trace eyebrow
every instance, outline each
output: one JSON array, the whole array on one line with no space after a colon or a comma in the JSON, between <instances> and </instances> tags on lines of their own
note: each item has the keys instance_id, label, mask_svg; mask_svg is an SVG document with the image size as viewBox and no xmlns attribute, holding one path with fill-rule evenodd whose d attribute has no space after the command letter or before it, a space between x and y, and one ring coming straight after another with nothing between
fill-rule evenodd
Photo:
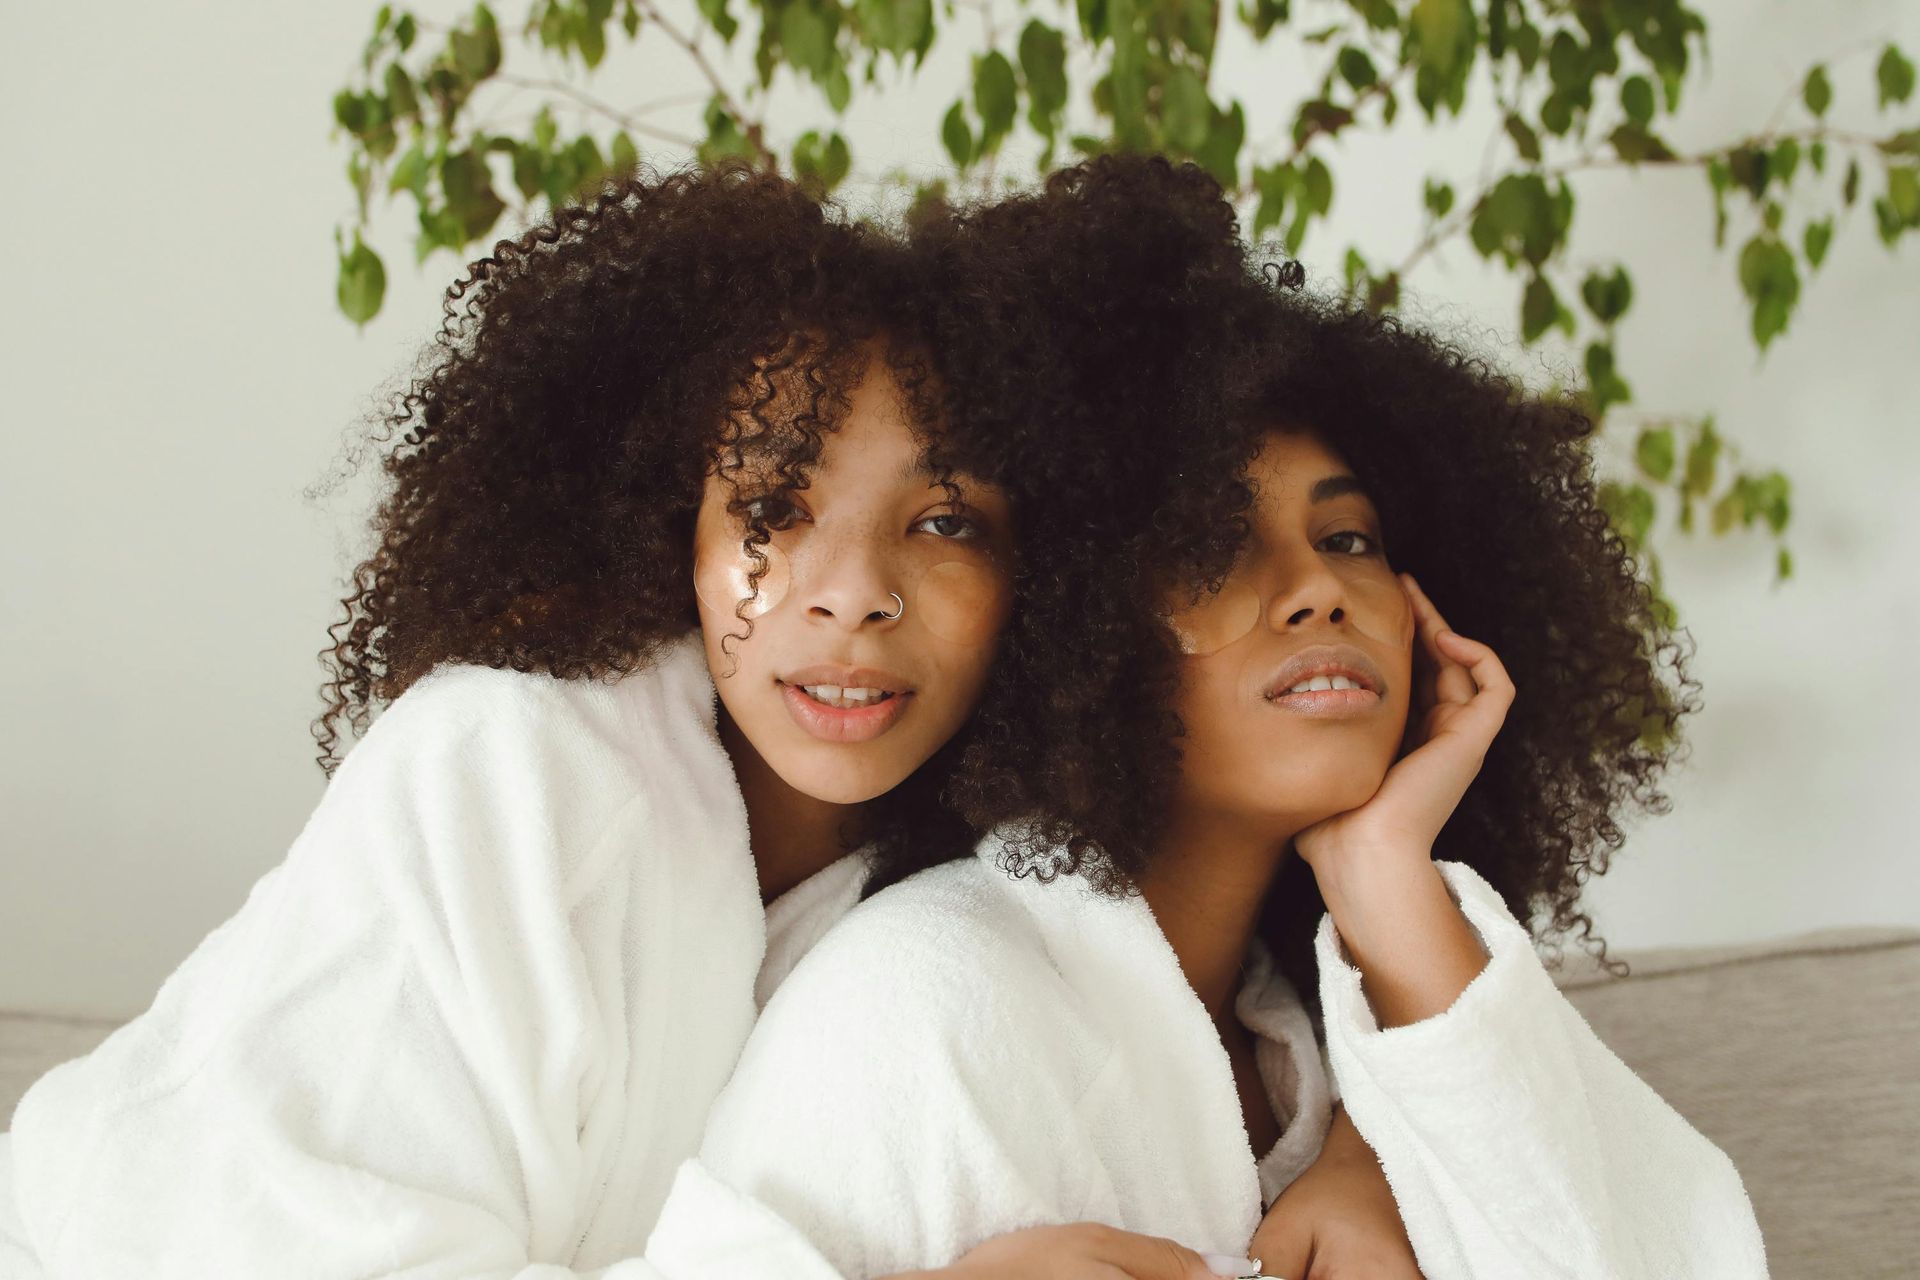
<instances>
[{"instance_id":1,"label":"eyebrow","mask_svg":"<svg viewBox=\"0 0 1920 1280\"><path fill-rule=\"evenodd\" d=\"M1356 494L1362 497L1368 496L1364 487L1356 476L1349 474L1338 474L1325 477L1315 482L1310 490L1308 499L1310 504L1316 504L1350 494Z\"/></svg>"},{"instance_id":2,"label":"eyebrow","mask_svg":"<svg viewBox=\"0 0 1920 1280\"><path fill-rule=\"evenodd\" d=\"M928 451L921 451L914 458L903 465L898 477L902 483L910 483L923 480L938 480L941 470L934 465Z\"/></svg>"}]
</instances>

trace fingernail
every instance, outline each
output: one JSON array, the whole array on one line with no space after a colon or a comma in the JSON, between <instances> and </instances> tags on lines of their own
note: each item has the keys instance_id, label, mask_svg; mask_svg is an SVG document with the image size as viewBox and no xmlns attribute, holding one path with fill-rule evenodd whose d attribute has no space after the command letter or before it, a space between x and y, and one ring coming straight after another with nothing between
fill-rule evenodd
<instances>
[{"instance_id":1,"label":"fingernail","mask_svg":"<svg viewBox=\"0 0 1920 1280\"><path fill-rule=\"evenodd\" d=\"M1233 1277L1249 1277L1259 1275L1260 1263L1256 1260L1248 1258L1239 1258L1223 1255L1208 1254L1202 1256L1209 1269L1218 1275Z\"/></svg>"}]
</instances>

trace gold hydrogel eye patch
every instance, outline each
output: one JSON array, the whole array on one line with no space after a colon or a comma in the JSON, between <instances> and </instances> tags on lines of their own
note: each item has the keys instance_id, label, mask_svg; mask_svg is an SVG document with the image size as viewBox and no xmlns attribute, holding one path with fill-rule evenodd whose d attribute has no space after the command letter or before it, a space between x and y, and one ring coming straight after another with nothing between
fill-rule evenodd
<instances>
[{"instance_id":1,"label":"gold hydrogel eye patch","mask_svg":"<svg viewBox=\"0 0 1920 1280\"><path fill-rule=\"evenodd\" d=\"M1398 577L1388 576L1384 578L1371 574L1354 574L1349 579L1351 621L1356 630L1370 638L1398 649L1406 649L1411 645L1414 628L1412 606Z\"/></svg>"},{"instance_id":2,"label":"gold hydrogel eye patch","mask_svg":"<svg viewBox=\"0 0 1920 1280\"><path fill-rule=\"evenodd\" d=\"M1166 621L1175 634L1183 654L1190 656L1206 656L1222 650L1250 633L1258 625L1262 610L1260 598L1251 586L1242 581L1230 580L1218 592L1202 596L1199 600L1167 611Z\"/></svg>"},{"instance_id":3,"label":"gold hydrogel eye patch","mask_svg":"<svg viewBox=\"0 0 1920 1280\"><path fill-rule=\"evenodd\" d=\"M694 584L697 597L714 612L732 614L741 600L751 600L739 613L748 619L761 616L778 606L791 589L792 568L787 556L771 541L750 551L737 523L722 511L710 506L702 511L695 527ZM753 576L762 556L766 562L756 581Z\"/></svg>"},{"instance_id":4,"label":"gold hydrogel eye patch","mask_svg":"<svg viewBox=\"0 0 1920 1280\"><path fill-rule=\"evenodd\" d=\"M933 634L956 645L973 646L989 643L1003 624L1010 604L1010 584L1005 573L996 564L957 559L936 563L927 569L909 593L903 593L909 609Z\"/></svg>"}]
</instances>

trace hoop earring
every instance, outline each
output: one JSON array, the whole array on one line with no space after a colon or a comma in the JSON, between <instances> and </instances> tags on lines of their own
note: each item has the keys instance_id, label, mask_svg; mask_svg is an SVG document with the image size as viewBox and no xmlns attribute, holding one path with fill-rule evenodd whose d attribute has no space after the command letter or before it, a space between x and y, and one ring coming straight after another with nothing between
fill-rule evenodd
<instances>
[{"instance_id":1,"label":"hoop earring","mask_svg":"<svg viewBox=\"0 0 1920 1280\"><path fill-rule=\"evenodd\" d=\"M896 620L904 614L904 601L898 593L890 592L890 596L897 602L896 610L893 614L880 613L879 616L887 620Z\"/></svg>"}]
</instances>

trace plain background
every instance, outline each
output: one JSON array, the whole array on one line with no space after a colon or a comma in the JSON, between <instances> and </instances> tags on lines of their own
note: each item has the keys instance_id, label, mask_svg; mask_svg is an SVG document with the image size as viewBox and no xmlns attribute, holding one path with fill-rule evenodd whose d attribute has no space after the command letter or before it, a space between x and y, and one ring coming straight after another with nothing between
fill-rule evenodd
<instances>
[{"instance_id":1,"label":"plain background","mask_svg":"<svg viewBox=\"0 0 1920 1280\"><path fill-rule=\"evenodd\" d=\"M332 228L351 213L328 102L354 68L374 3L282 6L215 0L190 6L112 1L96 5L7 5L0 51L5 305L0 310L0 570L0 1008L125 1016L146 1006L161 980L280 858L323 789L306 726L317 708L317 651L362 538L365 476L306 497L334 471L357 422L430 334L457 263L443 255L415 270L404 217L388 212L374 233L390 264L386 310L362 333L335 312ZM1666 540L1669 584L1695 640L1705 702L1668 816L1640 824L1590 902L1616 946L1746 940L1847 923L1920 923L1913 792L1920 779L1911 650L1920 626L1919 254L1880 245L1864 201L1845 218L1827 267L1808 283L1790 332L1763 361L1753 349L1733 267L1743 224L1716 257L1705 182L1697 173L1615 172L1582 181L1573 252L1577 262L1631 261L1638 288L1619 348L1642 407L1673 413L1712 410L1755 465L1783 467L1795 482L1794 580L1770 587L1771 552L1760 538ZM1713 60L1669 137L1684 150L1724 140L1768 117L1813 59L1834 56L1835 121L1882 135L1892 127L1871 109L1872 60L1886 37L1920 55L1920 6L1885 0L1837 4L1708 2ZM1481 117L1430 132L1409 103L1394 134L1349 146L1333 213L1343 235L1308 242L1309 275L1334 277L1346 242L1395 259L1417 238L1420 177L1434 171L1471 183L1494 121ZM1514 285L1484 268L1462 239L1415 275L1413 316L1449 326L1537 379L1573 357L1517 347ZM962 80L965 52L957 40L938 50L913 97L859 109L846 126L865 170L940 171L934 124ZM1248 99L1258 139L1277 134L1306 66L1228 40L1215 79ZM616 66L637 99L691 87L679 63L633 54ZM786 94L820 120L818 96ZM885 198L855 183L849 204Z\"/></svg>"}]
</instances>

